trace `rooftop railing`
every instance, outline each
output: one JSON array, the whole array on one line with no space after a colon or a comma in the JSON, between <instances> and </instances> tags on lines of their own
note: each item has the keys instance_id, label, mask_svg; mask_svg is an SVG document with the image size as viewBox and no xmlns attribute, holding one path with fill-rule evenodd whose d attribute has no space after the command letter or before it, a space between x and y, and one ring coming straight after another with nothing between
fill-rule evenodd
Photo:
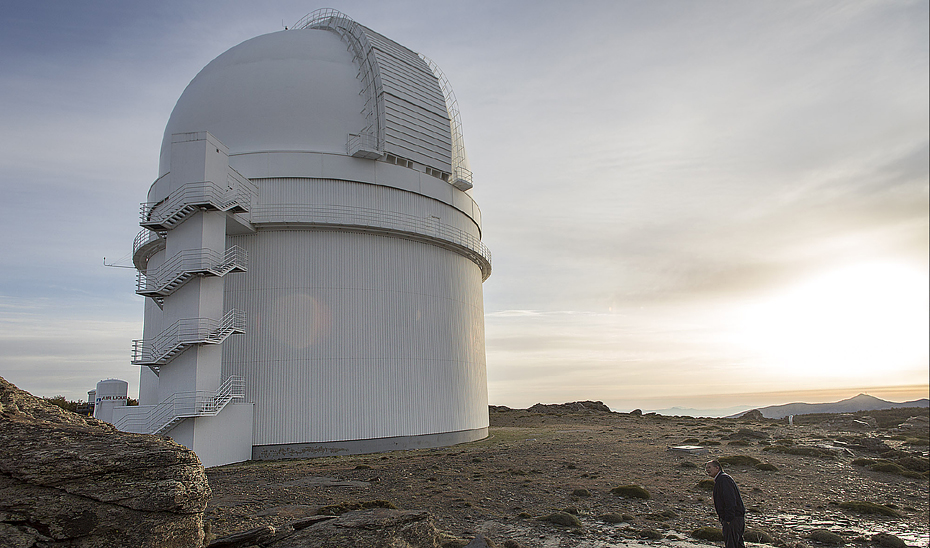
<instances>
[{"instance_id":1,"label":"rooftop railing","mask_svg":"<svg viewBox=\"0 0 930 548\"><path fill-rule=\"evenodd\" d=\"M442 223L436 217L422 217L401 213L351 206L316 206L281 204L266 204L252 208L252 223L257 224L269 223L282 224L305 224L334 225L374 229L384 232L396 232L423 236L430 240L449 244L458 249L465 250L473 261L481 268L484 280L490 275L492 258L489 248L477 237L463 230Z\"/></svg>"}]
</instances>

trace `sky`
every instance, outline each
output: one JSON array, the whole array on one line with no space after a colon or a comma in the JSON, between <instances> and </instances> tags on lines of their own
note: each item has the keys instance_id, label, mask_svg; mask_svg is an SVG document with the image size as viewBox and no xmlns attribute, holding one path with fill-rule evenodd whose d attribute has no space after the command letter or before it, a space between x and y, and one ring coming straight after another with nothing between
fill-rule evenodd
<instances>
[{"instance_id":1,"label":"sky","mask_svg":"<svg viewBox=\"0 0 930 548\"><path fill-rule=\"evenodd\" d=\"M512 407L599 399L615 410L754 407L799 401L835 401L862 392L899 402L928 396L928 339L930 251L928 9L927 1L583 1L373 1L333 1L323 6L294 1L0 2L0 376L37 395L83 399L101 378L123 378L137 394L139 370L130 364L131 339L141 338L143 298L135 294L135 271L128 267L141 201L156 175L161 137L174 103L197 72L220 53L251 37L284 29L317 8L331 7L436 62L454 87L475 185L472 194L483 212L483 239L493 252L493 273L484 285L489 402Z\"/></svg>"}]
</instances>

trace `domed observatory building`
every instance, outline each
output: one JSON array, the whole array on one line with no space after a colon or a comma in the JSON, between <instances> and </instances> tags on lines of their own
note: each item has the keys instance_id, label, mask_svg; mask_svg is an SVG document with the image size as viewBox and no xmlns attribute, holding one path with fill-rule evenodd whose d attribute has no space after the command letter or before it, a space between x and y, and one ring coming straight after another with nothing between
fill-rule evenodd
<instances>
[{"instance_id":1,"label":"domed observatory building","mask_svg":"<svg viewBox=\"0 0 930 548\"><path fill-rule=\"evenodd\" d=\"M122 430L164 434L195 450L206 466L252 459L292 458L450 445L486 437L488 422L482 283L491 273L490 253L481 240L481 213L468 191L472 187L454 95L437 67L421 56L331 9L308 14L294 29L259 36L230 49L209 63L189 84L171 114L162 143L159 174L142 206L142 231L135 240L133 260L139 272L137 293L146 296L143 338L133 343L133 363L141 366L140 406L116 408L113 422Z\"/></svg>"}]
</instances>

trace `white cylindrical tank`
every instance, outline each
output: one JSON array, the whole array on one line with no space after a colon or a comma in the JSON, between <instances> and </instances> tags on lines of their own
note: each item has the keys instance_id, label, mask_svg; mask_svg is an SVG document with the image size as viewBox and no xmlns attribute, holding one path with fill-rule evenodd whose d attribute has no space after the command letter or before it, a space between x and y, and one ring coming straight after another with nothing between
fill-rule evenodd
<instances>
[{"instance_id":1,"label":"white cylindrical tank","mask_svg":"<svg viewBox=\"0 0 930 548\"><path fill-rule=\"evenodd\" d=\"M101 420L112 423L113 419L113 411L115 407L127 405L128 382L117 379L106 379L97 383L94 399L95 403L94 412L94 417Z\"/></svg>"}]
</instances>

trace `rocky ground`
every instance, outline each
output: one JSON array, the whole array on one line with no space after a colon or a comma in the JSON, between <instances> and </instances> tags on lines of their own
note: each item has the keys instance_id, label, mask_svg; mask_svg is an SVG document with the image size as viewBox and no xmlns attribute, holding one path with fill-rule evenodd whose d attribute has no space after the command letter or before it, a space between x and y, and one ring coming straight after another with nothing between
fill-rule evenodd
<instances>
[{"instance_id":1,"label":"rocky ground","mask_svg":"<svg viewBox=\"0 0 930 548\"><path fill-rule=\"evenodd\" d=\"M806 416L789 425L787 420L749 419L705 419L612 413L589 403L515 410L492 408L489 438L448 448L305 460L249 462L206 470L213 493L204 517L211 536L220 537L264 525L278 526L326 511L327 506L383 501L403 510L427 510L438 529L465 541L481 533L497 546L606 548L652 539L665 544L679 544L699 528L716 525L709 489L698 484L704 479L702 463L712 458L746 456L772 466L757 468L755 463L724 466L737 482L748 510L747 527L770 534L769 544L793 547L819 545L809 537L814 529L829 529L848 543L866 544L875 533L888 532L914 546L928 547L928 478L916 470L928 468L926 409L903 430L897 426L908 417L900 412L873 412L866 416ZM862 514L842 507L855 500L876 503L897 516ZM611 492L620 485L637 485L649 492L650 499L629 498ZM668 449L680 445L698 445L710 450L704 455ZM908 465L910 472L889 466L891 460Z\"/></svg>"}]
</instances>

